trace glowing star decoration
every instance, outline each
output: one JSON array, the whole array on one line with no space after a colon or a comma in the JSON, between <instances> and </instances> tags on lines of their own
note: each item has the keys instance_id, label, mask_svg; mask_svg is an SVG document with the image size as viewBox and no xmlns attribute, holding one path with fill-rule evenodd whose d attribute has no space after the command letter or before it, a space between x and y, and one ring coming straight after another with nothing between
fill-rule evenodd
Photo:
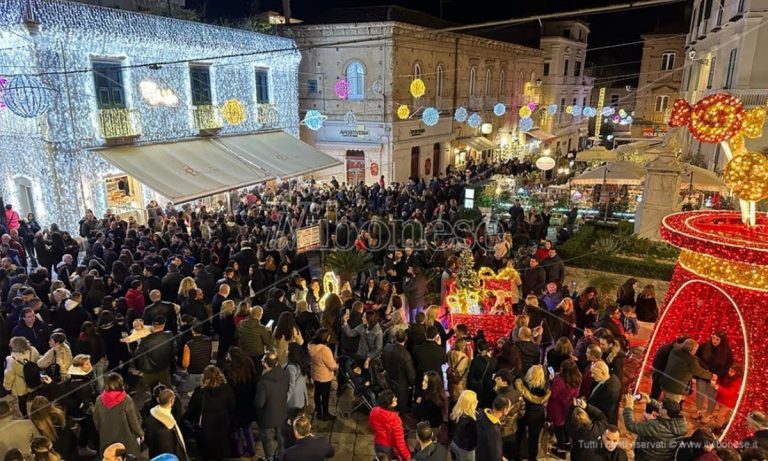
<instances>
[{"instance_id":1,"label":"glowing star decoration","mask_svg":"<svg viewBox=\"0 0 768 461\"><path fill-rule=\"evenodd\" d=\"M454 115L454 119L458 122L463 123L467 121L468 115L469 115L467 110L463 107L458 107L455 111Z\"/></svg>"},{"instance_id":2,"label":"glowing star decoration","mask_svg":"<svg viewBox=\"0 0 768 461\"><path fill-rule=\"evenodd\" d=\"M336 82L334 89L335 94L338 98L344 100L348 99L349 95L350 87L349 82L345 79L341 79Z\"/></svg>"},{"instance_id":3,"label":"glowing star decoration","mask_svg":"<svg viewBox=\"0 0 768 461\"><path fill-rule=\"evenodd\" d=\"M7 108L15 114L21 117L28 118L34 118L40 116L48 110L51 104L51 96L52 90L44 85L38 78L25 75L20 75L11 78L5 85L3 93L3 101Z\"/></svg>"},{"instance_id":4,"label":"glowing star decoration","mask_svg":"<svg viewBox=\"0 0 768 461\"><path fill-rule=\"evenodd\" d=\"M723 172L723 180L737 198L743 200L756 202L764 198L768 197L768 158L756 152L744 152L734 157L727 163Z\"/></svg>"},{"instance_id":5,"label":"glowing star decoration","mask_svg":"<svg viewBox=\"0 0 768 461\"><path fill-rule=\"evenodd\" d=\"M229 99L222 105L222 117L229 125L241 125L247 118L247 111L243 103L236 99Z\"/></svg>"},{"instance_id":6,"label":"glowing star decoration","mask_svg":"<svg viewBox=\"0 0 768 461\"><path fill-rule=\"evenodd\" d=\"M533 127L533 120L530 118L521 118L519 121L519 127L521 131L526 132L530 131Z\"/></svg>"},{"instance_id":7,"label":"glowing star decoration","mask_svg":"<svg viewBox=\"0 0 768 461\"><path fill-rule=\"evenodd\" d=\"M525 105L524 105L520 107L518 114L521 119L528 118L532 115L532 111L529 106Z\"/></svg>"},{"instance_id":8,"label":"glowing star decoration","mask_svg":"<svg viewBox=\"0 0 768 461\"><path fill-rule=\"evenodd\" d=\"M435 126L439 121L439 113L437 109L433 107L427 107L423 112L422 117L422 121L428 126Z\"/></svg>"},{"instance_id":9,"label":"glowing star decoration","mask_svg":"<svg viewBox=\"0 0 768 461\"><path fill-rule=\"evenodd\" d=\"M766 109L763 107L756 107L749 110L745 111L743 120L741 133L747 138L756 139L762 137L763 131L763 127L766 121Z\"/></svg>"},{"instance_id":10,"label":"glowing star decoration","mask_svg":"<svg viewBox=\"0 0 768 461\"><path fill-rule=\"evenodd\" d=\"M741 130L744 114L743 106L738 99L726 93L718 93L706 97L695 104L690 116L689 128L693 136L701 142L710 143L718 143L730 139Z\"/></svg>"},{"instance_id":11,"label":"glowing star decoration","mask_svg":"<svg viewBox=\"0 0 768 461\"><path fill-rule=\"evenodd\" d=\"M304 117L301 122L301 124L314 131L316 131L322 128L324 121L328 118L319 111L313 109L309 109L306 113Z\"/></svg>"},{"instance_id":12,"label":"glowing star decoration","mask_svg":"<svg viewBox=\"0 0 768 461\"><path fill-rule=\"evenodd\" d=\"M613 115L615 113L615 109L611 106L607 106L603 108L602 112L602 116L608 117Z\"/></svg>"},{"instance_id":13,"label":"glowing star decoration","mask_svg":"<svg viewBox=\"0 0 768 461\"><path fill-rule=\"evenodd\" d=\"M482 118L477 112L470 114L467 120L468 123L471 128L478 128L482 123Z\"/></svg>"},{"instance_id":14,"label":"glowing star decoration","mask_svg":"<svg viewBox=\"0 0 768 461\"><path fill-rule=\"evenodd\" d=\"M410 115L410 110L408 106L406 105L400 105L397 110L397 114L398 118L403 119L407 119Z\"/></svg>"},{"instance_id":15,"label":"glowing star decoration","mask_svg":"<svg viewBox=\"0 0 768 461\"><path fill-rule=\"evenodd\" d=\"M537 107L535 102L529 102L527 105L531 112L535 111L536 107Z\"/></svg>"},{"instance_id":16,"label":"glowing star decoration","mask_svg":"<svg viewBox=\"0 0 768 461\"><path fill-rule=\"evenodd\" d=\"M503 116L506 112L506 106L502 103L496 103L498 104L494 105L493 111L496 116Z\"/></svg>"},{"instance_id":17,"label":"glowing star decoration","mask_svg":"<svg viewBox=\"0 0 768 461\"><path fill-rule=\"evenodd\" d=\"M571 115L569 114L573 114L573 109L575 108L571 105L567 105L565 109L565 113Z\"/></svg>"},{"instance_id":18,"label":"glowing star decoration","mask_svg":"<svg viewBox=\"0 0 768 461\"><path fill-rule=\"evenodd\" d=\"M424 83L422 79L418 78L413 80L410 84L410 92L413 97L418 98L422 97L425 93L426 88Z\"/></svg>"},{"instance_id":19,"label":"glowing star decoration","mask_svg":"<svg viewBox=\"0 0 768 461\"><path fill-rule=\"evenodd\" d=\"M139 85L139 91L143 99L152 106L160 106L171 107L176 105L180 101L171 88L161 88L156 82L149 80L142 80Z\"/></svg>"},{"instance_id":20,"label":"glowing star decoration","mask_svg":"<svg viewBox=\"0 0 768 461\"><path fill-rule=\"evenodd\" d=\"M582 114L582 107L579 105L573 105L572 108L571 114L574 116L581 116Z\"/></svg>"},{"instance_id":21,"label":"glowing star decoration","mask_svg":"<svg viewBox=\"0 0 768 461\"><path fill-rule=\"evenodd\" d=\"M557 112L558 108L557 104L549 104L547 108L547 113L550 115L555 115Z\"/></svg>"},{"instance_id":22,"label":"glowing star decoration","mask_svg":"<svg viewBox=\"0 0 768 461\"><path fill-rule=\"evenodd\" d=\"M677 99L673 104L669 118L668 125L671 127L680 127L688 125L692 109L691 105L684 99Z\"/></svg>"}]
</instances>

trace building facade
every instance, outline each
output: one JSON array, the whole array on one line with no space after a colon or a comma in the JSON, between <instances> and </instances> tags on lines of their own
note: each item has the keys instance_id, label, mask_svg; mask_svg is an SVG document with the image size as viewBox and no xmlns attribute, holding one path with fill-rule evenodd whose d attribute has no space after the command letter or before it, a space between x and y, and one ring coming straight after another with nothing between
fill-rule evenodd
<instances>
[{"instance_id":1,"label":"building facade","mask_svg":"<svg viewBox=\"0 0 768 461\"><path fill-rule=\"evenodd\" d=\"M251 133L278 128L296 137L299 131L297 86L299 55L290 39L77 3L54 0L45 1L7 0L0 3L0 32L5 44L0 51L0 74L6 82L6 102L13 80L22 77L41 84L35 94L51 101L47 111L34 118L21 117L7 107L0 110L0 195L22 213L34 212L42 224L58 223L63 230L77 230L77 222L88 207L100 217L108 207L118 211L143 210L149 200L160 196L105 160L96 150L113 144L160 145L182 140L210 139L201 136ZM15 91L26 105L37 104L41 98ZM201 173L190 168L190 181Z\"/></svg>"},{"instance_id":2,"label":"building facade","mask_svg":"<svg viewBox=\"0 0 768 461\"><path fill-rule=\"evenodd\" d=\"M648 138L663 137L667 132L667 122L669 111L679 94L681 88L685 58L685 34L647 34L640 37L643 41L643 50L638 87L636 93L634 122L632 132L634 138Z\"/></svg>"},{"instance_id":3,"label":"building facade","mask_svg":"<svg viewBox=\"0 0 768 461\"><path fill-rule=\"evenodd\" d=\"M539 100L534 82L542 75L543 63L539 50L499 41L461 34L439 32L435 29L398 20L365 22L306 25L292 27L286 31L302 49L299 89L301 111L318 110L327 118L320 129L315 132L302 126L302 139L341 161L343 165L326 175L335 175L340 182L372 182L383 176L389 181L405 182L411 177L431 177L445 171L448 166L461 168L468 158L488 158L517 141L517 111L520 104ZM469 114L478 113L483 122L476 129L454 119L455 110L463 106ZM416 77L424 81L424 96L415 99L410 92L410 84ZM425 109L436 108L440 116L435 124L427 125L422 119ZM343 80L349 84L349 94L344 100L336 95L336 84ZM493 106L503 103L507 110L501 117L493 114ZM393 17L392 7L381 7L383 19ZM408 117L398 117L398 108L408 107ZM396 9L395 14L402 15L409 10ZM376 16L374 7L367 17ZM341 40L350 43L335 46Z\"/></svg>"},{"instance_id":4,"label":"building facade","mask_svg":"<svg viewBox=\"0 0 768 461\"><path fill-rule=\"evenodd\" d=\"M721 92L727 92L739 97L747 108L766 105L768 101L768 60L764 59L764 53L768 46L768 0L724 0L720 2L705 0L695 0L690 29L685 39L685 65L681 95L690 102L694 102L710 94ZM703 144L689 137L684 151L692 158L714 170L721 171L726 161L719 145ZM751 150L760 151L766 147L766 142L762 139L753 140L747 139L747 147Z\"/></svg>"},{"instance_id":5,"label":"building facade","mask_svg":"<svg viewBox=\"0 0 768 461\"><path fill-rule=\"evenodd\" d=\"M593 105L590 97L593 85L593 79L585 75L584 66L588 44L589 26L584 22L576 20L543 23L540 46L544 54L544 69L541 87L542 105L556 104L559 108L556 114L544 117L540 123L542 128L553 136L549 143L550 151L557 157L561 157L584 146L588 135L588 118L580 115L574 116L566 113L566 107L578 105L582 107Z\"/></svg>"}]
</instances>

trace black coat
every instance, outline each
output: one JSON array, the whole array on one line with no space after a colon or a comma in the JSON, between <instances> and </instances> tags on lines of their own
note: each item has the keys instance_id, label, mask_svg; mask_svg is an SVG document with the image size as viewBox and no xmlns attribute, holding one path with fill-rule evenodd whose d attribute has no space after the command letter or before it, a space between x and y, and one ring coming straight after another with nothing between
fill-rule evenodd
<instances>
[{"instance_id":1,"label":"black coat","mask_svg":"<svg viewBox=\"0 0 768 461\"><path fill-rule=\"evenodd\" d=\"M610 424L616 425L618 420L618 411L621 387L621 383L615 375L610 375L608 380L601 384L593 383L593 388L587 401L587 403L594 406L599 409L605 414L607 419Z\"/></svg>"},{"instance_id":2,"label":"black coat","mask_svg":"<svg viewBox=\"0 0 768 461\"><path fill-rule=\"evenodd\" d=\"M201 429L196 435L197 444L203 452L202 459L220 459L230 457L231 449L230 439L234 423L232 415L236 405L235 397L230 386L222 385L215 388L196 388L190 400L185 418L194 425L201 421Z\"/></svg>"},{"instance_id":3,"label":"black coat","mask_svg":"<svg viewBox=\"0 0 768 461\"><path fill-rule=\"evenodd\" d=\"M243 247L239 252L235 253L232 259L237 262L239 266L238 269L241 277L247 277L250 266L256 264L257 260L255 251L249 247Z\"/></svg>"},{"instance_id":4,"label":"black coat","mask_svg":"<svg viewBox=\"0 0 768 461\"><path fill-rule=\"evenodd\" d=\"M477 445L475 451L475 456L478 461L502 461L502 445L501 428L500 424L494 424L489 418L484 410L479 410L477 420Z\"/></svg>"},{"instance_id":5,"label":"black coat","mask_svg":"<svg viewBox=\"0 0 768 461\"><path fill-rule=\"evenodd\" d=\"M205 269L195 274L195 282L198 288L202 290L204 294L204 298L206 302L210 302L215 292L216 278L210 273Z\"/></svg>"},{"instance_id":6,"label":"black coat","mask_svg":"<svg viewBox=\"0 0 768 461\"><path fill-rule=\"evenodd\" d=\"M328 458L332 458L336 452L327 437L321 436L316 436L312 435L301 439L296 440L295 444L289 448L285 450L282 459L284 461L322 461Z\"/></svg>"},{"instance_id":7,"label":"black coat","mask_svg":"<svg viewBox=\"0 0 768 461\"><path fill-rule=\"evenodd\" d=\"M64 303L53 309L53 319L56 326L63 329L66 335L71 344L79 337L82 324L86 321L90 320L90 316L81 303L69 310L66 309L66 303Z\"/></svg>"},{"instance_id":8,"label":"black coat","mask_svg":"<svg viewBox=\"0 0 768 461\"><path fill-rule=\"evenodd\" d=\"M588 459L587 457L591 455L591 451L588 447L599 439L604 431L608 423L606 416L601 410L594 406L588 404L585 410L590 417L591 423L588 427L584 428L577 427L573 422L573 412L576 407L572 405L566 421L565 429L572 440L571 449L571 460L577 460Z\"/></svg>"},{"instance_id":9,"label":"black coat","mask_svg":"<svg viewBox=\"0 0 768 461\"><path fill-rule=\"evenodd\" d=\"M180 272L170 272L161 280L161 286L162 300L169 302L177 302L178 292L180 284L184 277Z\"/></svg>"},{"instance_id":10,"label":"black coat","mask_svg":"<svg viewBox=\"0 0 768 461\"><path fill-rule=\"evenodd\" d=\"M452 442L456 444L459 448L470 451L475 450L477 443L477 424L475 420L465 415L462 415L457 422L452 422Z\"/></svg>"},{"instance_id":11,"label":"black coat","mask_svg":"<svg viewBox=\"0 0 768 461\"><path fill-rule=\"evenodd\" d=\"M165 370L172 370L174 366L176 350L173 336L166 330L161 332L155 332L142 339L136 351L136 355L139 359L138 364L138 369L145 373L156 373Z\"/></svg>"},{"instance_id":12,"label":"black coat","mask_svg":"<svg viewBox=\"0 0 768 461\"><path fill-rule=\"evenodd\" d=\"M413 359L405 347L395 343L383 347L382 359L384 368L387 372L387 376L390 386L400 389L405 389L415 384L416 380L416 373Z\"/></svg>"},{"instance_id":13,"label":"black coat","mask_svg":"<svg viewBox=\"0 0 768 461\"><path fill-rule=\"evenodd\" d=\"M161 454L168 453L175 455L181 461L187 461L186 451L176 432L173 428L169 429L160 421L151 415L145 421L145 442L148 448L149 456L150 459Z\"/></svg>"},{"instance_id":14,"label":"black coat","mask_svg":"<svg viewBox=\"0 0 768 461\"><path fill-rule=\"evenodd\" d=\"M702 367L697 357L695 357L686 350L678 347L671 352L665 368L661 377L660 382L662 390L674 394L685 394L688 384L694 377L708 380L712 378L712 373Z\"/></svg>"},{"instance_id":15,"label":"black coat","mask_svg":"<svg viewBox=\"0 0 768 461\"><path fill-rule=\"evenodd\" d=\"M538 345L530 341L519 341L514 344L518 349L522 365L522 370L521 374L525 374L532 366L540 363L541 353Z\"/></svg>"},{"instance_id":16,"label":"black coat","mask_svg":"<svg viewBox=\"0 0 768 461\"><path fill-rule=\"evenodd\" d=\"M445 348L431 341L428 341L420 346L415 348L413 354L417 375L417 380L421 378L427 371L435 371L438 375L442 376L442 366L447 363L447 354Z\"/></svg>"},{"instance_id":17,"label":"black coat","mask_svg":"<svg viewBox=\"0 0 768 461\"><path fill-rule=\"evenodd\" d=\"M426 342L426 329L424 324L419 324L413 323L408 326L407 332L407 338L406 347L409 352L413 352L416 348L420 346Z\"/></svg>"},{"instance_id":18,"label":"black coat","mask_svg":"<svg viewBox=\"0 0 768 461\"><path fill-rule=\"evenodd\" d=\"M546 271L542 266L537 266L535 269L530 267L524 270L522 276L522 285L520 294L523 298L530 294L540 295L544 291L547 281L547 276Z\"/></svg>"},{"instance_id":19,"label":"black coat","mask_svg":"<svg viewBox=\"0 0 768 461\"><path fill-rule=\"evenodd\" d=\"M166 301L158 301L146 307L143 316L143 318L145 325L152 325L153 320L157 317L164 317L166 321L165 326L165 331L169 331L175 334L178 330L178 324L176 310L175 306L171 303Z\"/></svg>"},{"instance_id":20,"label":"black coat","mask_svg":"<svg viewBox=\"0 0 768 461\"><path fill-rule=\"evenodd\" d=\"M289 376L287 371L277 365L276 367L262 375L258 382L254 402L254 406L257 411L257 421L260 428L277 428L281 426L287 418L287 399L289 387Z\"/></svg>"},{"instance_id":21,"label":"black coat","mask_svg":"<svg viewBox=\"0 0 768 461\"><path fill-rule=\"evenodd\" d=\"M471 361L467 375L466 386L468 390L472 390L477 394L479 403L478 408L486 408L490 406L495 396L494 389L494 382L493 377L497 367L497 363L495 358L478 355Z\"/></svg>"}]
</instances>

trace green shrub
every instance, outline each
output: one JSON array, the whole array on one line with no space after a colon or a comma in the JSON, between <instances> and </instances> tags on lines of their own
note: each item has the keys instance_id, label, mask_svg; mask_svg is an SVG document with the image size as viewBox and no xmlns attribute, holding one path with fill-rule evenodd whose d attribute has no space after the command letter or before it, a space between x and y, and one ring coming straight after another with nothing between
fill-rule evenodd
<instances>
[{"instance_id":1,"label":"green shrub","mask_svg":"<svg viewBox=\"0 0 768 461\"><path fill-rule=\"evenodd\" d=\"M460 221L470 221L477 225L482 221L483 217L482 213L479 209L473 208L467 208L461 207L455 214L453 220L454 223Z\"/></svg>"},{"instance_id":2,"label":"green shrub","mask_svg":"<svg viewBox=\"0 0 768 461\"><path fill-rule=\"evenodd\" d=\"M618 224L617 229L617 233L620 235L626 235L626 236L630 235L634 232L634 228L633 224L628 221L620 221Z\"/></svg>"}]
</instances>

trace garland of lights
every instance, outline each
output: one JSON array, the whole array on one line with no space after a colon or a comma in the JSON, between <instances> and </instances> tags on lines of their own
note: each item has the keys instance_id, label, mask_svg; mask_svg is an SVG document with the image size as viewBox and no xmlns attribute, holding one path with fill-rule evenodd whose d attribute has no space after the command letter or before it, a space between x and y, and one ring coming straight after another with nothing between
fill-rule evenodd
<instances>
[{"instance_id":1,"label":"garland of lights","mask_svg":"<svg viewBox=\"0 0 768 461\"><path fill-rule=\"evenodd\" d=\"M689 271L703 277L742 288L764 291L768 291L768 267L764 266L733 261L687 250L682 250L678 260L679 264Z\"/></svg>"}]
</instances>

